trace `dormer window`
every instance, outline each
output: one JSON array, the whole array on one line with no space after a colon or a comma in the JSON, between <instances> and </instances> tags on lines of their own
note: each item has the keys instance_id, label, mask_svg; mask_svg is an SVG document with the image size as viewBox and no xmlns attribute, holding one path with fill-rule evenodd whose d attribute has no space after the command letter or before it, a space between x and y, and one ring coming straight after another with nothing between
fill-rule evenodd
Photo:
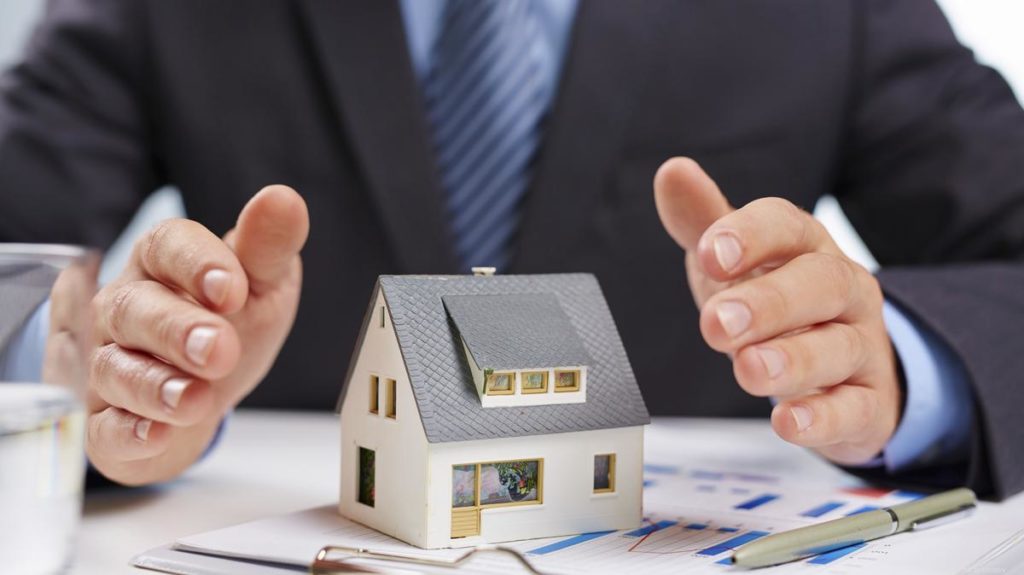
<instances>
[{"instance_id":1,"label":"dormer window","mask_svg":"<svg viewBox=\"0 0 1024 575\"><path fill-rule=\"evenodd\" d=\"M486 376L486 394L491 395L510 395L514 393L515 374L510 372L493 372Z\"/></svg>"},{"instance_id":2,"label":"dormer window","mask_svg":"<svg viewBox=\"0 0 1024 575\"><path fill-rule=\"evenodd\" d=\"M548 373L545 371L530 371L522 373L521 389L523 394L540 393L546 393L548 386Z\"/></svg>"},{"instance_id":3,"label":"dormer window","mask_svg":"<svg viewBox=\"0 0 1024 575\"><path fill-rule=\"evenodd\" d=\"M522 407L586 402L588 373L593 361L573 323L553 293L521 293L516 294L470 295L444 295L442 299L449 316L457 331L468 369L484 408Z\"/></svg>"},{"instance_id":4,"label":"dormer window","mask_svg":"<svg viewBox=\"0 0 1024 575\"><path fill-rule=\"evenodd\" d=\"M580 372L577 370L557 370L555 373L555 392L568 392L579 391L580 387Z\"/></svg>"}]
</instances>

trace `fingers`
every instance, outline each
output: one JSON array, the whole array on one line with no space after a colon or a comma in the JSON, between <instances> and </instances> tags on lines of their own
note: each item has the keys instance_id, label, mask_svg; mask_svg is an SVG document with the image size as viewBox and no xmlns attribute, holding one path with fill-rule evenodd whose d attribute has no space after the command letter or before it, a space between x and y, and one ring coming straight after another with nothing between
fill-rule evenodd
<instances>
[{"instance_id":1,"label":"fingers","mask_svg":"<svg viewBox=\"0 0 1024 575\"><path fill-rule=\"evenodd\" d=\"M895 429L896 421L892 411L884 408L882 395L871 387L856 385L837 385L823 392L781 402L774 409L772 415L772 426L778 435L789 442L806 447L817 448L834 461L851 464L860 463L876 456Z\"/></svg>"},{"instance_id":2,"label":"fingers","mask_svg":"<svg viewBox=\"0 0 1024 575\"><path fill-rule=\"evenodd\" d=\"M89 460L99 467L109 467L127 461L137 461L157 456L167 449L170 437L170 428L166 425L149 420L115 407L109 407L101 411L93 414L89 417L86 447Z\"/></svg>"},{"instance_id":3,"label":"fingers","mask_svg":"<svg viewBox=\"0 0 1024 575\"><path fill-rule=\"evenodd\" d=\"M153 281L134 281L106 288L98 296L101 330L106 336L105 344L113 341L125 348L145 351L165 359L187 373L208 380L219 379L229 374L239 361L241 344L236 330L226 319L182 298L163 285Z\"/></svg>"},{"instance_id":4,"label":"fingers","mask_svg":"<svg viewBox=\"0 0 1024 575\"><path fill-rule=\"evenodd\" d=\"M785 265L766 274L732 286L717 293L707 301L701 312L700 327L706 341L713 348L721 352L732 353L749 344L766 340L790 331L841 318L858 310L863 292L858 272L842 257L819 253L810 253L799 256Z\"/></svg>"},{"instance_id":5,"label":"fingers","mask_svg":"<svg viewBox=\"0 0 1024 575\"><path fill-rule=\"evenodd\" d=\"M157 225L138 242L133 253L133 261L148 277L166 285L179 288L212 310L228 314L238 311L245 303L249 288L245 273L236 256L223 241L199 223L189 220L176 219L165 221Z\"/></svg>"},{"instance_id":6,"label":"fingers","mask_svg":"<svg viewBox=\"0 0 1024 575\"><path fill-rule=\"evenodd\" d=\"M212 415L215 409L213 393L209 383L195 378L175 368L148 355L124 349L116 344L109 344L96 349L91 364L91 387L102 401L148 419L179 426L193 425Z\"/></svg>"},{"instance_id":7,"label":"fingers","mask_svg":"<svg viewBox=\"0 0 1024 575\"><path fill-rule=\"evenodd\" d=\"M272 288L281 280L291 276L298 268L299 262L298 255L308 236L309 228L309 217L305 203L295 191L285 186L268 186L253 197L241 212L235 229L230 239L238 258L248 275L251 290L256 293Z\"/></svg>"},{"instance_id":8,"label":"fingers","mask_svg":"<svg viewBox=\"0 0 1024 575\"><path fill-rule=\"evenodd\" d=\"M868 341L855 327L840 323L827 323L795 334L776 338L742 348L734 357L734 373L741 387L750 394L763 397L789 396L808 393L820 388L832 386L846 381L855 375L864 365L867 359Z\"/></svg>"},{"instance_id":9,"label":"fingers","mask_svg":"<svg viewBox=\"0 0 1024 575\"><path fill-rule=\"evenodd\" d=\"M761 198L717 220L704 233L698 242L698 258L704 271L715 280L723 281L739 277L759 267L784 263L801 254L819 251L834 254L840 253L831 237L822 225L809 214L788 201L780 198Z\"/></svg>"},{"instance_id":10,"label":"fingers","mask_svg":"<svg viewBox=\"0 0 1024 575\"><path fill-rule=\"evenodd\" d=\"M686 251L695 250L702 235L714 222L733 210L716 184L700 167L696 162L688 158L672 158L664 163L659 169L654 179L655 201L659 216L669 235Z\"/></svg>"}]
</instances>

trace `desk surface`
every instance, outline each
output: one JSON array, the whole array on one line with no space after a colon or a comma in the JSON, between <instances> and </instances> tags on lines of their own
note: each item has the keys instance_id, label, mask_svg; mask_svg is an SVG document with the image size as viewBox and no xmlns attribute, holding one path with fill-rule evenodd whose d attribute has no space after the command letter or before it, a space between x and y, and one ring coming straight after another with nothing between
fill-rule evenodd
<instances>
[{"instance_id":1,"label":"desk surface","mask_svg":"<svg viewBox=\"0 0 1024 575\"><path fill-rule=\"evenodd\" d=\"M87 495L77 557L72 574L145 573L128 565L135 554L189 535L260 518L321 505L337 500L340 446L338 418L332 414L240 411L230 419L228 430L215 452L177 481L159 487L105 490ZM804 480L834 483L847 480L842 472L802 449L788 444L775 437L766 421L660 418L648 429L645 442L646 458L659 461L676 461L695 449L707 452L709 445L721 445L723 468L742 466L768 472L799 475Z\"/></svg>"}]
</instances>

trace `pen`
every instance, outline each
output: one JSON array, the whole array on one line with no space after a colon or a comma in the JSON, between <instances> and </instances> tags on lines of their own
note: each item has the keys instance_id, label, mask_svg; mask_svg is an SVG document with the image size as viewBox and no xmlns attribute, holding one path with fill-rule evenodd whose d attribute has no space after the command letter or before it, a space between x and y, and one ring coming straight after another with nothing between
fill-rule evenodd
<instances>
[{"instance_id":1,"label":"pen","mask_svg":"<svg viewBox=\"0 0 1024 575\"><path fill-rule=\"evenodd\" d=\"M841 518L764 537L736 549L731 558L732 564L749 568L776 565L862 543L913 529L922 529L951 521L967 515L977 506L975 493L968 488L959 488L910 502Z\"/></svg>"}]
</instances>

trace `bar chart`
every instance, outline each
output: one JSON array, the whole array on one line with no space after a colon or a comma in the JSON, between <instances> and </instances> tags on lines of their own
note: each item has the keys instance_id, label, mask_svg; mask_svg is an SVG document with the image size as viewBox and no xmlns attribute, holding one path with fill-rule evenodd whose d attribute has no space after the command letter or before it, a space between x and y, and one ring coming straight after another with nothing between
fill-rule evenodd
<instances>
[{"instance_id":1,"label":"bar chart","mask_svg":"<svg viewBox=\"0 0 1024 575\"><path fill-rule=\"evenodd\" d=\"M794 489L778 478L768 475L686 468L681 466L649 464L645 466L644 521L641 527L623 531L600 531L518 547L541 566L555 573L583 573L593 570L656 573L675 573L684 567L688 572L725 574L731 571L731 553L739 547L775 532L872 510L920 497L915 493L888 490L853 488ZM840 573L835 569L874 567L885 557L889 542L879 541L835 550L779 568L785 570L829 567L828 573Z\"/></svg>"}]
</instances>

